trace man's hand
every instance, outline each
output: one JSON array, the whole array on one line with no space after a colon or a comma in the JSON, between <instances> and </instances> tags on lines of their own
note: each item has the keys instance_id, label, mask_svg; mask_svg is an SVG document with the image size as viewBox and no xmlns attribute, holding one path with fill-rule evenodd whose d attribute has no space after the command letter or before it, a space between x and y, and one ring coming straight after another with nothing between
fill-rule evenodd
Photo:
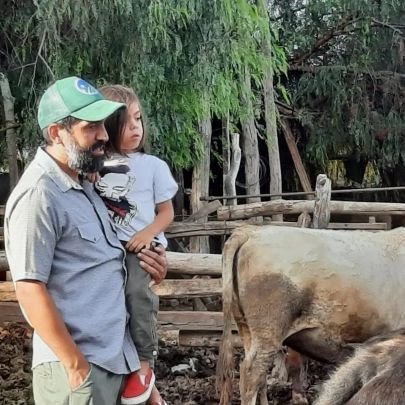
<instances>
[{"instance_id":1,"label":"man's hand","mask_svg":"<svg viewBox=\"0 0 405 405\"><path fill-rule=\"evenodd\" d=\"M82 384L88 374L90 369L90 365L73 340L62 319L44 283L33 280L24 280L16 282L16 295L28 321L42 339L52 350L63 365L67 373L69 385L71 389L76 389Z\"/></svg>"},{"instance_id":2,"label":"man's hand","mask_svg":"<svg viewBox=\"0 0 405 405\"><path fill-rule=\"evenodd\" d=\"M152 280L154 284L158 284L165 278L167 271L167 262L165 249L160 245L152 250L148 249L142 249L138 256L140 260L140 264L143 269L151 275Z\"/></svg>"},{"instance_id":3,"label":"man's hand","mask_svg":"<svg viewBox=\"0 0 405 405\"><path fill-rule=\"evenodd\" d=\"M84 381L90 372L91 368L90 365L84 357L80 360L79 364L75 367L65 367L67 374L68 378L68 382L71 390L74 390L80 387L80 386Z\"/></svg>"}]
</instances>

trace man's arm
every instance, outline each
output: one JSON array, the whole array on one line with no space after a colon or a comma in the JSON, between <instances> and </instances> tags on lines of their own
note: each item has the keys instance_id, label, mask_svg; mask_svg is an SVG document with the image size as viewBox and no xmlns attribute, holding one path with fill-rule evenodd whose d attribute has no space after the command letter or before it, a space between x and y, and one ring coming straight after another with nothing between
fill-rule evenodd
<instances>
[{"instance_id":1,"label":"man's arm","mask_svg":"<svg viewBox=\"0 0 405 405\"><path fill-rule=\"evenodd\" d=\"M49 194L43 186L37 185L14 199L10 198L6 209L5 224L5 244L11 272L15 285L17 298L27 319L40 337L50 348L65 367L68 375L70 387L75 388L80 385L86 376L89 368L88 363L73 341L53 300L46 287L51 271L57 241L60 236L62 226L57 214L57 204L49 198Z\"/></svg>"},{"instance_id":2,"label":"man's arm","mask_svg":"<svg viewBox=\"0 0 405 405\"><path fill-rule=\"evenodd\" d=\"M16 292L17 298L29 322L36 332L41 338L51 349L64 366L67 372L70 387L73 389L77 388L85 379L89 371L89 364L71 337L44 283L39 281L16 281Z\"/></svg>"}]
</instances>

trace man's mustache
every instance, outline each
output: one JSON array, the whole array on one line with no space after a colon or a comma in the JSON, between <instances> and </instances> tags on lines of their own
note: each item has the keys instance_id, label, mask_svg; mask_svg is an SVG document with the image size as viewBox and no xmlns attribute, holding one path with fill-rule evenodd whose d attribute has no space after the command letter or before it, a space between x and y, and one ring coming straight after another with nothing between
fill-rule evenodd
<instances>
[{"instance_id":1,"label":"man's mustache","mask_svg":"<svg viewBox=\"0 0 405 405\"><path fill-rule=\"evenodd\" d=\"M105 149L106 142L102 141L98 141L88 149L90 150L88 151L92 152L98 149Z\"/></svg>"}]
</instances>

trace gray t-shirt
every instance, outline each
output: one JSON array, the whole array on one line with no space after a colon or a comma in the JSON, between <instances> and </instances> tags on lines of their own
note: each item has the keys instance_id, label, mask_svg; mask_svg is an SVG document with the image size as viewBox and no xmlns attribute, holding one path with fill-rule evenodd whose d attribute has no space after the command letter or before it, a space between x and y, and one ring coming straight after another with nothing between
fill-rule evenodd
<instances>
[{"instance_id":1,"label":"gray t-shirt","mask_svg":"<svg viewBox=\"0 0 405 405\"><path fill-rule=\"evenodd\" d=\"M54 160L43 150L39 148L35 158L27 169L7 202L5 217L5 233L6 251L14 283L20 280L38 280L45 284L72 337L88 361L116 374L124 374L139 368L139 360L134 346L127 329L127 316L124 291L126 272L123 262L125 253L117 237L104 204L94 191L92 185L86 182L81 185L77 183L61 170ZM58 360L55 354L34 331L33 344L33 367L41 363Z\"/></svg>"},{"instance_id":2,"label":"gray t-shirt","mask_svg":"<svg viewBox=\"0 0 405 405\"><path fill-rule=\"evenodd\" d=\"M166 162L152 155L135 151L126 157L115 155L105 163L105 167L100 171L101 179L94 185L104 201L116 226L118 238L123 241L128 241L137 233L152 223L156 216L155 209L156 205L172 199L177 192L178 186L174 179ZM167 241L163 232L154 236L163 246L167 247Z\"/></svg>"}]
</instances>

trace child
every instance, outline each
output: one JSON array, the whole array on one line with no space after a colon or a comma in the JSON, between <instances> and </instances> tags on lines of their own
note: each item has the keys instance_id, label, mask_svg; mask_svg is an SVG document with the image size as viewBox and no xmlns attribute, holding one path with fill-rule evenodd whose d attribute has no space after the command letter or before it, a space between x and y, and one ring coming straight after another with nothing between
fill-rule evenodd
<instances>
[{"instance_id":1,"label":"child","mask_svg":"<svg viewBox=\"0 0 405 405\"><path fill-rule=\"evenodd\" d=\"M118 101L127 104L127 110L120 110L104 123L109 135L107 153L109 157L100 173L100 177L95 186L105 203L116 226L118 236L127 250L126 262L127 272L126 295L128 310L130 315L129 326L141 363L141 369L128 377L121 399L122 404L140 404L149 399L148 404L159 405L165 404L154 384L155 378L153 371L154 362L157 352L156 320L159 303L158 297L150 290L151 276L141 268L136 254L143 248L153 248L157 244L168 245L163 232L173 220L174 214L171 200L174 196L178 188L165 162L145 152L146 135L143 128L142 109L138 98L131 89L118 85L102 87L100 91L106 99Z\"/></svg>"}]
</instances>

